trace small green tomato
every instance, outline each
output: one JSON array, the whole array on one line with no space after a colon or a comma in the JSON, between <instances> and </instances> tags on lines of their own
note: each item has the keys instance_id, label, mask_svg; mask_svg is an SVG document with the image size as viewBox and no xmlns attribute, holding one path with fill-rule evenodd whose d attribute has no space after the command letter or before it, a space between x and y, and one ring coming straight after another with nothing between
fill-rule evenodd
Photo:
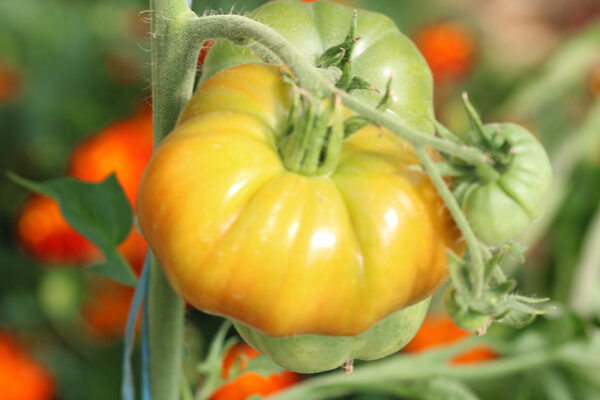
<instances>
[{"instance_id":1,"label":"small green tomato","mask_svg":"<svg viewBox=\"0 0 600 400\"><path fill-rule=\"evenodd\" d=\"M515 124L505 123L501 124L486 124L483 128L496 138L508 144L505 148L505 161L497 163L494 167L497 173L473 183L462 197L462 207L476 235L486 244L497 245L512 239L523 233L526 229L541 213L541 199L551 182L552 174L550 162L544 148L534 136L525 129Z\"/></svg>"}]
</instances>

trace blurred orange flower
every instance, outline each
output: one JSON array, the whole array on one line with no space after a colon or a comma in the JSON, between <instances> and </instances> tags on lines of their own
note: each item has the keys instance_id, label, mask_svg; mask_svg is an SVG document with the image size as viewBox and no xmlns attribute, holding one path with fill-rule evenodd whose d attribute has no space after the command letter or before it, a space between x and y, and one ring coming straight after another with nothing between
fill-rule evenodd
<instances>
[{"instance_id":1,"label":"blurred orange flower","mask_svg":"<svg viewBox=\"0 0 600 400\"><path fill-rule=\"evenodd\" d=\"M0 104L4 102L10 101L16 98L21 91L22 83L22 73L17 69L4 64L5 63L0 62Z\"/></svg>"},{"instance_id":2,"label":"blurred orange flower","mask_svg":"<svg viewBox=\"0 0 600 400\"><path fill-rule=\"evenodd\" d=\"M600 97L600 62L597 62L592 69L589 74L588 81L588 86L591 93L593 95L596 97Z\"/></svg>"},{"instance_id":3,"label":"blurred orange flower","mask_svg":"<svg viewBox=\"0 0 600 400\"><path fill-rule=\"evenodd\" d=\"M90 262L99 256L99 252L96 247L68 225L61 213L57 202L49 197L34 194L24 205L17 223L17 233L19 241L28 252L36 259L44 262L71 263L85 263Z\"/></svg>"},{"instance_id":4,"label":"blurred orange flower","mask_svg":"<svg viewBox=\"0 0 600 400\"><path fill-rule=\"evenodd\" d=\"M295 384L300 381L300 375L290 371L284 371L280 374L273 374L267 378L256 373L252 372L244 373L220 388L211 396L210 400L244 400L253 395L267 395L275 393ZM239 360L239 364L240 370L246 369L248 361L261 353L245 343L238 343L229 350L224 359L223 364L222 377L226 379L235 362Z\"/></svg>"},{"instance_id":5,"label":"blurred orange flower","mask_svg":"<svg viewBox=\"0 0 600 400\"><path fill-rule=\"evenodd\" d=\"M449 316L445 315L429 315L426 319L414 338L404 347L403 351L410 353L424 351L432 348L449 344L462 340L473 334L457 327L452 321ZM496 359L499 356L490 348L483 346L477 346L459 355L451 360L452 363L457 364L480 362Z\"/></svg>"},{"instance_id":6,"label":"blurred orange flower","mask_svg":"<svg viewBox=\"0 0 600 400\"><path fill-rule=\"evenodd\" d=\"M123 286L103 278L99 278L94 280L89 289L89 297L84 303L81 310L84 318L91 332L95 337L109 340L121 337L125 329L130 305L134 292L133 288Z\"/></svg>"},{"instance_id":7,"label":"blurred orange flower","mask_svg":"<svg viewBox=\"0 0 600 400\"><path fill-rule=\"evenodd\" d=\"M0 332L0 398L3 400L50 400L53 395L54 387L53 380L48 371L23 350L14 338L9 334L4 332Z\"/></svg>"},{"instance_id":8,"label":"blurred orange flower","mask_svg":"<svg viewBox=\"0 0 600 400\"><path fill-rule=\"evenodd\" d=\"M112 173L115 173L130 203L135 206L138 183L153 150L151 108L145 104L134 116L126 120L113 123L95 135L81 142L72 153L69 164L68 175L89 182L99 182ZM37 260L44 262L84 264L99 260L102 256L99 249L69 226L60 212L58 204L54 199L34 194L24 205L17 222L17 233L19 242ZM88 291L89 295L82 306L82 315L88 326L96 336L106 339L113 339L121 336L125 326L133 292L132 288L125 287L102 278L93 281ZM118 247L119 251L128 262L136 274L140 274L148 245L140 234L133 227L130 234Z\"/></svg>"},{"instance_id":9,"label":"blurred orange flower","mask_svg":"<svg viewBox=\"0 0 600 400\"><path fill-rule=\"evenodd\" d=\"M473 64L475 49L475 41L472 33L465 27L459 23L455 22L441 22L429 26L418 32L414 39L415 43L427 62L432 72L436 84L440 84L465 77L470 70Z\"/></svg>"},{"instance_id":10,"label":"blurred orange flower","mask_svg":"<svg viewBox=\"0 0 600 400\"><path fill-rule=\"evenodd\" d=\"M149 106L144 105L135 116L124 121L115 122L95 135L85 140L76 147L70 159L68 175L89 182L99 182L114 172L122 186L127 197L134 207L136 199L138 183L153 150L151 110ZM19 241L27 251L40 261L62 263L88 263L98 259L101 255L98 249L69 226L62 216L56 201L43 196L35 195L26 202L17 221L17 233ZM133 229L127 239L119 246L119 250L138 273L141 268L146 250L146 244L141 235Z\"/></svg>"},{"instance_id":11,"label":"blurred orange flower","mask_svg":"<svg viewBox=\"0 0 600 400\"><path fill-rule=\"evenodd\" d=\"M151 111L149 106L144 105L135 116L127 120L115 122L104 129L97 134L86 139L77 146L71 156L68 171L68 175L87 182L99 182L112 173L116 173L118 179L132 205L135 205L138 185L146 165L152 155L153 147Z\"/></svg>"}]
</instances>

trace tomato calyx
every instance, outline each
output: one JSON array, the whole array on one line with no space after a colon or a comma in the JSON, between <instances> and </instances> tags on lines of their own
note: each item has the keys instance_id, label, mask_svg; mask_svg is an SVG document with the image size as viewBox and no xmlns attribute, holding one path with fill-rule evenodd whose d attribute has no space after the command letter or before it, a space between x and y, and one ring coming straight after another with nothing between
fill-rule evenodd
<instances>
[{"instance_id":1,"label":"tomato calyx","mask_svg":"<svg viewBox=\"0 0 600 400\"><path fill-rule=\"evenodd\" d=\"M358 17L358 12L355 8L350 28L343 42L333 46L328 49L317 59L316 63L317 67L331 71L333 75L337 77L335 86L349 93L355 90L372 90L378 92L380 91L363 78L356 76L352 76L351 69L351 59L352 53L357 43L361 40L361 36L356 36L357 23Z\"/></svg>"},{"instance_id":2,"label":"tomato calyx","mask_svg":"<svg viewBox=\"0 0 600 400\"><path fill-rule=\"evenodd\" d=\"M341 100L337 94L331 99L321 99L319 95L300 88L292 76L283 71L284 80L293 88L294 99L285 132L279 144L280 153L287 169L306 175L324 175L334 171L344 138L372 123L372 122L362 117L355 116L345 119ZM343 42L328 49L317 59L316 66L339 88L349 93L358 90L369 90L381 93L377 88L359 76L353 76L351 69L352 62L351 55L356 45L361 38L356 36L358 12L354 10L350 28ZM391 88L392 77L390 77L385 91L377 109L385 109L394 98Z\"/></svg>"},{"instance_id":3,"label":"tomato calyx","mask_svg":"<svg viewBox=\"0 0 600 400\"><path fill-rule=\"evenodd\" d=\"M305 175L325 175L333 171L337 165L341 150L344 137L344 122L343 107L339 96L334 96L332 100L325 102L303 89L294 86L293 91L294 98L285 131L278 143L281 157L287 169Z\"/></svg>"},{"instance_id":4,"label":"tomato calyx","mask_svg":"<svg viewBox=\"0 0 600 400\"><path fill-rule=\"evenodd\" d=\"M453 253L449 252L449 269L452 280L452 284L448 287L444 296L444 303L447 311L456 325L465 330L475 332L479 335L484 335L491 324L495 321L516 327L523 327L532 322L537 316L554 310L555 308L546 304L549 299L522 296L513 293L516 286L516 281L506 278L499 266L506 254L510 253L524 261L523 249L515 245L507 245L488 254L485 269L483 294L477 297L474 291L475 278L472 273L473 269L469 267L470 257L468 252L463 260Z\"/></svg>"},{"instance_id":5,"label":"tomato calyx","mask_svg":"<svg viewBox=\"0 0 600 400\"><path fill-rule=\"evenodd\" d=\"M305 175L326 175L332 172L337 165L344 139L363 128L374 123L368 119L358 116L347 117L339 94L335 94L329 99L323 99L319 96L299 87L293 78L285 72L282 72L285 81L292 87L293 95L293 100L287 123L278 145L283 162L287 169ZM390 77L385 92L376 109L385 110L394 99L394 95L391 88L392 78Z\"/></svg>"}]
</instances>

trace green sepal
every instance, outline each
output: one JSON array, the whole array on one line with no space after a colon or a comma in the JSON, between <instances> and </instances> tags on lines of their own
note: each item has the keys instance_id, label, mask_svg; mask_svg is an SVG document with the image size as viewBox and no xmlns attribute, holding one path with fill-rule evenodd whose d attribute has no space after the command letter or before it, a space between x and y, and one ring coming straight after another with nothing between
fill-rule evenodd
<instances>
[{"instance_id":1,"label":"green sepal","mask_svg":"<svg viewBox=\"0 0 600 400\"><path fill-rule=\"evenodd\" d=\"M499 297L507 295L515 289L517 285L516 281L512 279L509 279L497 285L493 286L488 289L488 293L493 297Z\"/></svg>"},{"instance_id":2,"label":"green sepal","mask_svg":"<svg viewBox=\"0 0 600 400\"><path fill-rule=\"evenodd\" d=\"M393 75L390 75L387 82L385 91L383 96L376 108L379 110L383 110L387 109L389 105L394 99L394 95L392 90L392 86Z\"/></svg>"},{"instance_id":3,"label":"green sepal","mask_svg":"<svg viewBox=\"0 0 600 400\"><path fill-rule=\"evenodd\" d=\"M278 365L265 355L260 355L250 360L247 364L247 367L241 373L253 372L265 377L269 377L273 374L278 374L282 373L285 369Z\"/></svg>"},{"instance_id":4,"label":"green sepal","mask_svg":"<svg viewBox=\"0 0 600 400\"><path fill-rule=\"evenodd\" d=\"M363 79L357 76L356 76L352 78L352 79L346 90L347 90L348 94L355 90L375 90L373 86L370 83Z\"/></svg>"},{"instance_id":5,"label":"green sepal","mask_svg":"<svg viewBox=\"0 0 600 400\"><path fill-rule=\"evenodd\" d=\"M198 372L208 374L212 373L216 369L220 371L222 365L223 355L226 350L235 344L235 340L232 342L226 341L226 336L232 325L231 321L225 320L214 337L209 347L205 360L197 365Z\"/></svg>"},{"instance_id":6,"label":"green sepal","mask_svg":"<svg viewBox=\"0 0 600 400\"><path fill-rule=\"evenodd\" d=\"M471 142L478 145L483 146L493 147L493 142L492 136L490 132L484 129L483 124L479 115L469 100L468 96L466 92L464 92L462 97L465 109L473 130L472 131L469 136L471 136Z\"/></svg>"},{"instance_id":7,"label":"green sepal","mask_svg":"<svg viewBox=\"0 0 600 400\"><path fill-rule=\"evenodd\" d=\"M133 212L125 194L114 173L100 183L90 183L67 177L55 179L41 183L31 181L8 171L7 176L14 182L25 188L53 198L58 202L61 212L67 222L78 232L101 249L105 257L105 261L89 268L94 272L126 285L135 286L136 279L128 263L117 250L117 245L125 239L131 230L133 219Z\"/></svg>"},{"instance_id":8,"label":"green sepal","mask_svg":"<svg viewBox=\"0 0 600 400\"><path fill-rule=\"evenodd\" d=\"M348 137L354 133L367 126L371 124L370 120L360 117L350 117L344 121L344 137Z\"/></svg>"},{"instance_id":9,"label":"green sepal","mask_svg":"<svg viewBox=\"0 0 600 400\"><path fill-rule=\"evenodd\" d=\"M525 245L520 243L512 242L514 243L509 243L504 246L509 253L515 257L516 257L520 264L523 264L525 261L525 251L527 250L528 246Z\"/></svg>"},{"instance_id":10,"label":"green sepal","mask_svg":"<svg viewBox=\"0 0 600 400\"><path fill-rule=\"evenodd\" d=\"M449 140L458 144L465 144L465 143L462 139L447 128L439 122L434 118L432 118L431 121L435 127L436 129L437 134L441 137L447 140Z\"/></svg>"},{"instance_id":11,"label":"green sepal","mask_svg":"<svg viewBox=\"0 0 600 400\"><path fill-rule=\"evenodd\" d=\"M520 310L513 309L507 312L502 318L498 319L498 322L517 328L523 328L532 323L536 319L536 314L527 313Z\"/></svg>"},{"instance_id":12,"label":"green sepal","mask_svg":"<svg viewBox=\"0 0 600 400\"><path fill-rule=\"evenodd\" d=\"M469 272L467 264L459 257L455 253L450 250L447 251L448 261L448 267L452 283L456 286L457 290L461 293L471 292L473 288L473 284Z\"/></svg>"}]
</instances>

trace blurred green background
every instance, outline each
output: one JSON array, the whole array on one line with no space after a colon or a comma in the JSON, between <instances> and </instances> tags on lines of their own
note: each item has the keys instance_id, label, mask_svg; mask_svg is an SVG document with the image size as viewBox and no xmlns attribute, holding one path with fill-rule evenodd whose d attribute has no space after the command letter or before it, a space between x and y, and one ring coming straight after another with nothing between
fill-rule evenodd
<instances>
[{"instance_id":1,"label":"blurred green background","mask_svg":"<svg viewBox=\"0 0 600 400\"><path fill-rule=\"evenodd\" d=\"M466 90L485 121L513 121L528 127L547 146L557 178L545 199L545 214L521 239L530 246L526 264L514 269L522 293L551 297L560 310L519 332L498 327L490 333L515 346L499 351L500 356L521 350L527 334L542 338L547 345L569 342L591 342L598 333L600 321L600 8L599 0L362 0L348 0L344 2L384 13L395 20L402 31L415 40L433 69L436 80L435 96L437 119L458 133L469 129L460 94ZM147 1L135 0L86 1L82 0L23 0L0 2L0 171L9 170L38 181L65 175L71 153L82 139L97 134L115 121L132 119L141 105L148 104L150 79ZM34 254L17 236L17 220L29 195L2 175L0 185L0 337L13 344L3 346L21 351L31 364L38 363L49 378L23 378L23 384L50 388L16 399L119 399L122 336L118 327L129 298L108 304L104 312L118 319L116 331L102 332L92 330L86 308L98 279L73 262L49 261ZM484 399L600 399L600 368L597 363L574 368L554 367L497 379L494 386L486 381L473 382L473 389ZM194 337L188 364L200 357L221 321L192 310L188 312L190 338ZM206 8L243 13L265 2L260 0L194 0L193 8L200 13ZM0 400L9 399L2 394L13 367L0 348ZM365 392L348 397L359 399L398 398ZM187 375L193 382L201 379L192 366Z\"/></svg>"}]
</instances>

